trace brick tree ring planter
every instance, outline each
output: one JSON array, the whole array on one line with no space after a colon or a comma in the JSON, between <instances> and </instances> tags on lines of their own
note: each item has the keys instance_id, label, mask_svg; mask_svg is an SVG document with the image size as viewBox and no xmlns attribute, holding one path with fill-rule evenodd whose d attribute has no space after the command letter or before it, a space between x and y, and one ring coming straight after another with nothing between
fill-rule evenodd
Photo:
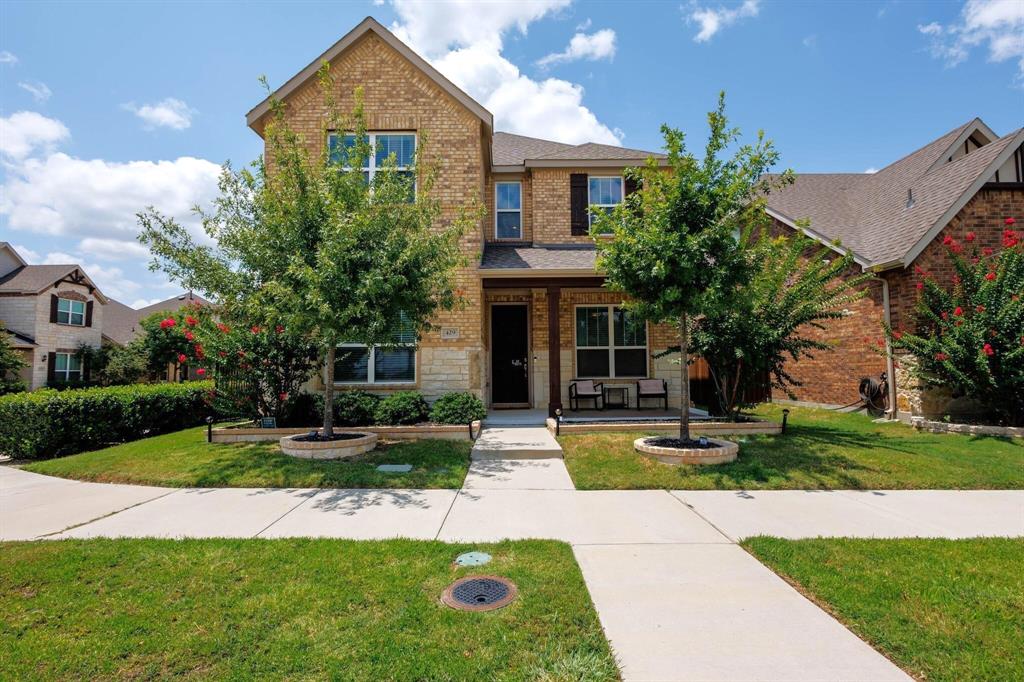
<instances>
[{"instance_id":1,"label":"brick tree ring planter","mask_svg":"<svg viewBox=\"0 0 1024 682\"><path fill-rule=\"evenodd\" d=\"M646 456L666 464L717 464L735 461L738 455L738 444L730 441L712 438L708 438L709 443L715 447L701 448L676 448L651 445L646 442L650 436L638 438L634 441L634 447L637 451Z\"/></svg>"},{"instance_id":2,"label":"brick tree ring planter","mask_svg":"<svg viewBox=\"0 0 1024 682\"><path fill-rule=\"evenodd\" d=\"M306 434L299 434L282 437L279 442L281 450L285 454L299 458L325 460L349 458L372 450L376 447L378 438L377 433L353 432L336 432L335 435L343 437L332 441L310 440L298 440L309 436Z\"/></svg>"}]
</instances>

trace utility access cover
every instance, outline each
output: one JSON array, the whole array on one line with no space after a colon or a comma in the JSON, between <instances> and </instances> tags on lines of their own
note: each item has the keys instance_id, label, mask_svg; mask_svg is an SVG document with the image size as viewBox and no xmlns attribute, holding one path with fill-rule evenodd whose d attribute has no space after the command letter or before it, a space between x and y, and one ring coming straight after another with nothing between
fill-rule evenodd
<instances>
[{"instance_id":1,"label":"utility access cover","mask_svg":"<svg viewBox=\"0 0 1024 682\"><path fill-rule=\"evenodd\" d=\"M442 595L441 602L452 608L469 611L488 611L503 607L512 601L517 595L517 588L514 583L505 578L497 576L470 576L458 580L447 588Z\"/></svg>"},{"instance_id":2,"label":"utility access cover","mask_svg":"<svg viewBox=\"0 0 1024 682\"><path fill-rule=\"evenodd\" d=\"M454 563L459 566L478 566L490 563L492 556L484 552L472 551L460 555L455 559Z\"/></svg>"}]
</instances>

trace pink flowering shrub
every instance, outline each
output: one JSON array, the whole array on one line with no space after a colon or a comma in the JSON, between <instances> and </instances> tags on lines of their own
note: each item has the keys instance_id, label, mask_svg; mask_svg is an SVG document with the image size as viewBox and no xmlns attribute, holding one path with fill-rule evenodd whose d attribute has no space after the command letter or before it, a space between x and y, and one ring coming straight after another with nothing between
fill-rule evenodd
<instances>
[{"instance_id":1,"label":"pink flowering shrub","mask_svg":"<svg viewBox=\"0 0 1024 682\"><path fill-rule=\"evenodd\" d=\"M926 384L951 387L956 395L969 397L987 406L994 422L1012 425L1024 425L1024 263L1024 233L1014 230L1016 220L1007 217L1002 235L1003 248L998 251L988 248L979 250L974 244L976 238L973 232L966 233L962 241L948 235L943 241L956 273L950 283L940 282L925 272L917 271L921 278L917 284L916 327L913 332L887 329L893 347L914 353L918 361L916 373Z\"/></svg>"}]
</instances>

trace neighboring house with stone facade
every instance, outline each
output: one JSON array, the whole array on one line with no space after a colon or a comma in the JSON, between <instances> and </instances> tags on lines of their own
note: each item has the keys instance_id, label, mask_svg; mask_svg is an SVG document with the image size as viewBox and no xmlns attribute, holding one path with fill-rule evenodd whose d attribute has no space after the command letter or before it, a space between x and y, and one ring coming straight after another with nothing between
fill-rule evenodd
<instances>
[{"instance_id":1,"label":"neighboring house with stone facade","mask_svg":"<svg viewBox=\"0 0 1024 682\"><path fill-rule=\"evenodd\" d=\"M615 206L632 190L623 170L660 154L593 143L571 145L493 130L493 115L437 71L374 19L369 17L271 95L285 104L285 116L316 153L353 142L346 130L323 132L325 113L316 71L328 61L340 107L351 108L355 88L363 87L369 135L379 154L363 170L370 177L386 154L394 152L399 166L409 164L424 132L429 140L423 153L440 166L434 189L446 223L466 204L480 201L487 209L480 223L460 243L469 263L456 274L466 306L437 316L436 327L417 342L413 336L395 339L409 345L394 349L349 346L340 354L335 374L338 389L359 388L380 393L415 388L431 400L448 391L471 391L493 407L537 407L553 412L568 403L568 386L574 379L589 378L630 387L630 404L635 405L635 381L640 378L664 378L678 408L680 366L656 355L679 342L674 325L652 325L636 319L619 306L623 295L604 289L589 228L589 206ZM912 301L911 266L921 262L936 271L942 230L975 229L987 244L995 244L1003 214L1022 214L1021 132L1000 138L979 121L972 121L876 174L805 175L769 201L769 209L781 230L796 229L797 219L810 218L809 234L827 243L839 238L854 253L859 267L878 271L881 276L867 299L852 306L854 314L832 326L826 336L840 340L837 351L799 364L793 372L806 382L798 391L802 400L835 405L854 401L861 376L876 376L886 368L886 357L863 342L881 337L880 320L889 315L897 326L904 324ZM247 114L247 124L260 136L271 114L269 97ZM694 379L703 368L690 368Z\"/></svg>"},{"instance_id":2,"label":"neighboring house with stone facade","mask_svg":"<svg viewBox=\"0 0 1024 682\"><path fill-rule=\"evenodd\" d=\"M80 345L100 347L102 340L103 311L108 300L78 265L29 265L7 242L0 242L0 318L11 334L13 346L22 353L27 364L21 376L31 390L53 383L85 380L88 369L74 355Z\"/></svg>"},{"instance_id":3,"label":"neighboring house with stone facade","mask_svg":"<svg viewBox=\"0 0 1024 682\"><path fill-rule=\"evenodd\" d=\"M857 400L860 377L896 376L889 403L898 407L900 417L941 414L947 400L929 401L917 388L907 372L913 357L893 357L882 338L881 322L888 319L894 329L912 329L919 269L935 276L939 282L951 283L953 268L942 241L947 234L961 241L968 231L975 232L978 246L1000 248L1005 217L1024 217L1024 129L1000 137L978 118L952 130L909 155L872 174L856 173L798 174L795 184L769 196L768 211L780 231L799 229L827 245L837 241L854 255L857 270L877 273L866 298L850 306L850 315L818 333L820 338L836 344L834 351L791 364L789 371L804 384L794 390L799 401L830 405L845 405Z\"/></svg>"}]
</instances>

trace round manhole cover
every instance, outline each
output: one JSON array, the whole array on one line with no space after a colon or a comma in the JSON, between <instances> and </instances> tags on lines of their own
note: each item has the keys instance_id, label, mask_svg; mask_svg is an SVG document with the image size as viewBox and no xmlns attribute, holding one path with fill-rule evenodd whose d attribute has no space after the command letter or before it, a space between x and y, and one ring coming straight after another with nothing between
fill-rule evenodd
<instances>
[{"instance_id":1,"label":"round manhole cover","mask_svg":"<svg viewBox=\"0 0 1024 682\"><path fill-rule=\"evenodd\" d=\"M497 576L469 576L458 580L446 588L441 598L442 602L450 607L462 610L473 611L486 611L500 608L511 602L517 596L517 588L514 583L505 578Z\"/></svg>"}]
</instances>

